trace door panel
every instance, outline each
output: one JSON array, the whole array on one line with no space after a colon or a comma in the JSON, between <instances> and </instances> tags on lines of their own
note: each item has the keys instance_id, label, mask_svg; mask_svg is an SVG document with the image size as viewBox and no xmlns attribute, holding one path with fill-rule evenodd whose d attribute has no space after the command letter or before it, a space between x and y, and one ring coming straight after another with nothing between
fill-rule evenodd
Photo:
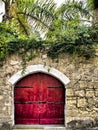
<instances>
[{"instance_id":1,"label":"door panel","mask_svg":"<svg viewBox=\"0 0 98 130\"><path fill-rule=\"evenodd\" d=\"M39 99L44 102L41 104L40 105L41 110L40 113L40 124L64 124L64 104L65 100L64 95L65 97L65 91L64 87L61 82L60 82L56 79L53 77L49 75L43 74L41 74L41 77L43 77L42 80L41 85L41 89L40 87L42 94L41 92L41 97L43 98Z\"/></svg>"},{"instance_id":2,"label":"door panel","mask_svg":"<svg viewBox=\"0 0 98 130\"><path fill-rule=\"evenodd\" d=\"M39 109L38 104L15 104L15 113L16 115L15 114L16 118L15 122L16 120L15 124L26 124L24 123L29 124L36 124L34 123L38 124L39 122L39 112L38 114Z\"/></svg>"},{"instance_id":3,"label":"door panel","mask_svg":"<svg viewBox=\"0 0 98 130\"><path fill-rule=\"evenodd\" d=\"M60 119L56 118L52 118L48 119L50 118L46 119L42 118L44 119L40 119L40 124L42 125L46 125L47 123L47 125L60 124L64 124L64 118L58 118Z\"/></svg>"},{"instance_id":4,"label":"door panel","mask_svg":"<svg viewBox=\"0 0 98 130\"><path fill-rule=\"evenodd\" d=\"M49 118L62 118L63 116L64 108L64 104L48 104L47 107L47 114Z\"/></svg>"},{"instance_id":5,"label":"door panel","mask_svg":"<svg viewBox=\"0 0 98 130\"><path fill-rule=\"evenodd\" d=\"M39 97L39 88L40 84L39 75L37 74L33 75L30 75L24 78L17 83L15 87L14 94L14 99L15 103L14 101L15 107L15 124L39 124L39 103L38 105Z\"/></svg>"},{"instance_id":6,"label":"door panel","mask_svg":"<svg viewBox=\"0 0 98 130\"><path fill-rule=\"evenodd\" d=\"M64 92L65 91L63 87L64 86L59 86L61 87L55 87L51 88L53 87L48 87L47 92L47 101L50 102L64 102L64 95L65 97Z\"/></svg>"},{"instance_id":7,"label":"door panel","mask_svg":"<svg viewBox=\"0 0 98 130\"><path fill-rule=\"evenodd\" d=\"M35 88L15 88L14 97L16 104L17 102L22 103L26 103L31 101L35 102L33 101L39 101L39 90L33 89Z\"/></svg>"},{"instance_id":8,"label":"door panel","mask_svg":"<svg viewBox=\"0 0 98 130\"><path fill-rule=\"evenodd\" d=\"M32 74L26 77L25 77L16 84L14 92L15 113L15 124L64 124L64 114L65 94L65 90L63 85L60 81L53 77L49 75L42 73L34 73L36 74Z\"/></svg>"},{"instance_id":9,"label":"door panel","mask_svg":"<svg viewBox=\"0 0 98 130\"><path fill-rule=\"evenodd\" d=\"M42 108L40 112L40 124L64 124L64 104L56 104L52 103L54 104L51 103L49 104L41 104L41 108Z\"/></svg>"}]
</instances>

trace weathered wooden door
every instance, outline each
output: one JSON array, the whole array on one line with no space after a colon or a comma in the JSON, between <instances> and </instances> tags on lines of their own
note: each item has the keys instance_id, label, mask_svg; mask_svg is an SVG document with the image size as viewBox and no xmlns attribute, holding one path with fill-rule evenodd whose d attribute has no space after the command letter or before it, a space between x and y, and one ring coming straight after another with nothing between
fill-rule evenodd
<instances>
[{"instance_id":1,"label":"weathered wooden door","mask_svg":"<svg viewBox=\"0 0 98 130\"><path fill-rule=\"evenodd\" d=\"M63 85L60 81L53 77L49 75L42 73L36 73L28 76L27 76L21 80L15 85L14 94L14 99L15 117L15 124L64 124L64 113L65 95L65 90Z\"/></svg>"}]
</instances>

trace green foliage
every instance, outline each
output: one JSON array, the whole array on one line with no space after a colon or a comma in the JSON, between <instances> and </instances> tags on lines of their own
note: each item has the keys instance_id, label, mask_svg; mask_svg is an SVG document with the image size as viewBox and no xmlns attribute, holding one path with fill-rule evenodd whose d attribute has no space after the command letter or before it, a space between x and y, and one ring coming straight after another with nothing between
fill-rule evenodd
<instances>
[{"instance_id":1,"label":"green foliage","mask_svg":"<svg viewBox=\"0 0 98 130\"><path fill-rule=\"evenodd\" d=\"M46 52L48 55L49 56L53 58L56 58L60 55L58 54L67 53L73 55L81 56L87 58L87 59L94 56L95 54L95 50L94 46L98 43L98 25L94 26L95 27L81 26L74 26L70 28L70 27L60 33L56 32L57 33L53 36L55 40L47 38L46 40L42 40L38 33L33 34L33 36L32 37L28 37L24 35L20 34L19 35L14 31L10 29L9 30L5 23L4 25L3 23L1 24L0 25L0 40L1 38L0 45L0 60L4 60L7 56L17 53L21 56L23 61L22 64L25 68L26 61L27 62L31 60L41 52Z\"/></svg>"},{"instance_id":2,"label":"green foliage","mask_svg":"<svg viewBox=\"0 0 98 130\"><path fill-rule=\"evenodd\" d=\"M9 52L8 47L9 49L8 43L9 45L10 41L16 39L17 35L16 32L11 29L9 29L8 25L4 23L1 23L0 26L0 60L2 60L6 58L7 55L8 57Z\"/></svg>"},{"instance_id":3,"label":"green foliage","mask_svg":"<svg viewBox=\"0 0 98 130\"><path fill-rule=\"evenodd\" d=\"M53 41L54 41L53 43L48 51L48 55L49 55L54 58L58 56L59 54L63 53L67 53L73 55L81 56L87 58L87 59L94 56L95 54L95 44L97 44L98 42L98 38L97 33L98 35L98 29L96 24L96 26L92 26L91 23L92 23L90 19L91 17L92 12L88 9L90 8L85 8L88 6L81 1L75 1L75 0L72 2L71 0L67 0L65 4L64 4L57 10L56 15L56 21L55 19L52 25L53 30L52 31L48 31L47 36L48 40ZM90 24L86 24L89 22L90 22Z\"/></svg>"},{"instance_id":4,"label":"green foliage","mask_svg":"<svg viewBox=\"0 0 98 130\"><path fill-rule=\"evenodd\" d=\"M60 18L65 21L68 22L66 21L70 21L78 23L82 23L82 24L86 21L87 22L91 22L90 18L92 17L92 13L91 10L89 10L88 6L87 8L87 3L85 3L85 2L81 0L82 1L78 0L80 1L76 0L71 1L73 0L66 0L65 4L63 4L58 8L57 12Z\"/></svg>"},{"instance_id":5,"label":"green foliage","mask_svg":"<svg viewBox=\"0 0 98 130\"><path fill-rule=\"evenodd\" d=\"M49 51L48 50L48 55L49 55L54 58L58 56L58 55L62 53L66 53L70 54L84 57L88 59L89 58L94 56L95 54L95 50L94 46L97 42L98 44L98 38L97 34L98 28L96 27L89 27L85 25L81 26L75 26L75 24L72 28L72 26L68 28L64 31L57 34L57 31L55 35L55 40L54 44L52 44Z\"/></svg>"},{"instance_id":6,"label":"green foliage","mask_svg":"<svg viewBox=\"0 0 98 130\"><path fill-rule=\"evenodd\" d=\"M53 11L54 13L55 8L55 4L53 0L40 0L42 1L36 0L11 0L13 1L8 0L4 0L6 8L5 7L6 13L4 18L4 22L5 21L9 22L10 26L14 28L16 28L17 31L29 36L32 30L33 30L33 34L35 30L39 31L44 31L50 29L50 26L54 18Z\"/></svg>"},{"instance_id":7,"label":"green foliage","mask_svg":"<svg viewBox=\"0 0 98 130\"><path fill-rule=\"evenodd\" d=\"M34 51L33 50L43 49L42 48L42 46L40 41L41 39L38 35L34 34L36 35L33 35L33 37L27 37L27 36L22 34L18 34L14 31L8 28L9 27L5 25L7 24L1 23L0 24L0 40L1 38L0 45L0 61L5 59L8 56L12 54L18 53L22 58L24 62L23 64L27 61L28 61L34 57L35 55ZM27 52L29 51L30 53Z\"/></svg>"},{"instance_id":8,"label":"green foliage","mask_svg":"<svg viewBox=\"0 0 98 130\"><path fill-rule=\"evenodd\" d=\"M98 1L96 0L87 0L88 6L93 9L98 9Z\"/></svg>"},{"instance_id":9,"label":"green foliage","mask_svg":"<svg viewBox=\"0 0 98 130\"><path fill-rule=\"evenodd\" d=\"M4 60L5 59L10 55L17 53L21 56L23 62L22 63L23 68L25 69L26 63L36 56L41 52L44 52L48 54L48 56L52 57L53 58L57 58L60 54L65 53L72 55L84 57L88 59L95 56L95 45L98 44L98 26L97 24L93 26L81 23L81 17L87 16L87 18L89 18L88 11L85 7L84 9L83 3L79 2L79 3L74 1L73 3L68 0L67 4L62 5L59 9L55 10L55 5L52 0L46 1L48 0L44 0L44 2L37 1L34 4L34 0L18 0L20 1L15 1L16 3L9 9L11 9L14 17L8 24L4 23L0 23L0 61ZM42 39L37 31L34 31L32 35L27 35L29 34L27 30L30 29L28 25L28 21L27 20L28 18L33 19L33 23L35 28L35 30L37 30L37 26L40 29L46 30L45 29L42 25L44 25L47 29L46 39L44 40ZM19 9L15 10L18 6ZM32 4L33 2L33 8L32 6L31 2Z\"/></svg>"}]
</instances>

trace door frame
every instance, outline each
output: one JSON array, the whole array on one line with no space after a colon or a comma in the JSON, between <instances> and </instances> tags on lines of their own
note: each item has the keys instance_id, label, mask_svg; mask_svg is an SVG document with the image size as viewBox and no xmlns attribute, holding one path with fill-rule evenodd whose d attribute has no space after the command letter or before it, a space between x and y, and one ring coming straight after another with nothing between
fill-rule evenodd
<instances>
[{"instance_id":1,"label":"door frame","mask_svg":"<svg viewBox=\"0 0 98 130\"><path fill-rule=\"evenodd\" d=\"M63 83L63 84L66 90L66 85L70 82L69 78L63 74L63 73L58 70L54 68L49 66L45 66L40 64L36 65L32 65L27 67L24 74L22 74L22 70L20 71L19 71L10 78L9 81L12 85L12 125L15 125L14 116L14 88L16 83L21 79L26 76L31 74L40 72L50 75L54 77ZM66 125L66 115L65 117L66 113L65 114L66 106L66 99L65 101L64 114L65 120L65 124L63 125ZM66 91L65 93L65 98L66 96Z\"/></svg>"}]
</instances>

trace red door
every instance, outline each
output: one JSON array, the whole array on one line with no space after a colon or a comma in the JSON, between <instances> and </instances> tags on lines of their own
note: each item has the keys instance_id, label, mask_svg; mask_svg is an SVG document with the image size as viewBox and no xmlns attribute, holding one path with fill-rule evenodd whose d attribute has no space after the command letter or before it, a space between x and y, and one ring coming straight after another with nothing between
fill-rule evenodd
<instances>
[{"instance_id":1,"label":"red door","mask_svg":"<svg viewBox=\"0 0 98 130\"><path fill-rule=\"evenodd\" d=\"M63 85L60 81L53 77L49 75L42 73L36 73L25 77L16 84L14 92L15 116L15 124L64 124L64 113L65 95L65 90Z\"/></svg>"}]
</instances>

